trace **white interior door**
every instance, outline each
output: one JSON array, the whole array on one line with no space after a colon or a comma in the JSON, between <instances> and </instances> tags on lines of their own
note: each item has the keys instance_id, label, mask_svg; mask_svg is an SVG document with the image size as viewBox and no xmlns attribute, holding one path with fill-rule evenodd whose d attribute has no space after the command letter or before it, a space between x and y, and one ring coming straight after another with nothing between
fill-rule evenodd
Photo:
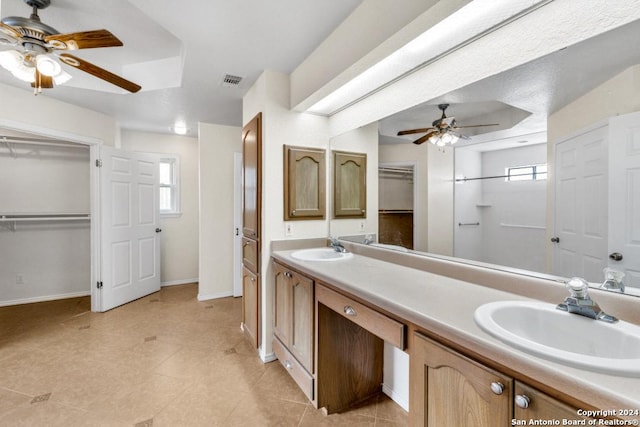
<instances>
[{"instance_id":1,"label":"white interior door","mask_svg":"<svg viewBox=\"0 0 640 427\"><path fill-rule=\"evenodd\" d=\"M570 138L557 144L555 150L555 237L560 239L554 245L554 274L565 277L580 276L591 282L600 282L603 276L602 270L607 264L607 246L608 242L607 221L607 127L602 126Z\"/></svg>"},{"instance_id":2,"label":"white interior door","mask_svg":"<svg viewBox=\"0 0 640 427\"><path fill-rule=\"evenodd\" d=\"M243 211L242 202L243 204L242 177L242 153L234 153L234 241L234 276L233 297L241 297L243 293L242 278L242 231Z\"/></svg>"},{"instance_id":3,"label":"white interior door","mask_svg":"<svg viewBox=\"0 0 640 427\"><path fill-rule=\"evenodd\" d=\"M611 118L609 125L610 155L609 162L610 168L609 203L609 253L614 256L609 257L609 266L625 272L624 282L626 286L640 287L640 112ZM617 261L615 254L619 254L623 257Z\"/></svg>"},{"instance_id":4,"label":"white interior door","mask_svg":"<svg viewBox=\"0 0 640 427\"><path fill-rule=\"evenodd\" d=\"M160 290L160 240L158 195L159 191L158 172L158 157L151 154L126 152L103 146L101 150L102 165L100 172L101 281L102 285L100 291L101 311L105 311Z\"/></svg>"}]
</instances>

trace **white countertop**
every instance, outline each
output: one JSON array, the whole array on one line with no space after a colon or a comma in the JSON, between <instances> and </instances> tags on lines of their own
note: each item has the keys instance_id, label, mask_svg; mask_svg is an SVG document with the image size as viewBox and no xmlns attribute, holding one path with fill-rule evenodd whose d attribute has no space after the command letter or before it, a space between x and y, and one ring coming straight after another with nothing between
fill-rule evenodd
<instances>
[{"instance_id":1,"label":"white countertop","mask_svg":"<svg viewBox=\"0 0 640 427\"><path fill-rule=\"evenodd\" d=\"M348 259L333 262L299 261L290 256L293 251L274 251L271 256L300 271L345 291L418 326L457 343L473 352L488 358L521 374L603 410L620 409L640 409L640 378L631 378L598 373L574 368L537 357L511 347L492 337L479 328L473 319L474 311L481 305L492 301L523 300L530 299L523 296L455 279L357 254Z\"/></svg>"}]
</instances>

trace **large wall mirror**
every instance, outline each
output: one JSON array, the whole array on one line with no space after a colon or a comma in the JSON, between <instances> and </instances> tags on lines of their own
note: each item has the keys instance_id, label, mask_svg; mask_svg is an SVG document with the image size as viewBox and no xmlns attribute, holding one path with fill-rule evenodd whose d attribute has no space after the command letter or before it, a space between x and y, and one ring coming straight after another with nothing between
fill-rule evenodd
<instances>
[{"instance_id":1,"label":"large wall mirror","mask_svg":"<svg viewBox=\"0 0 640 427\"><path fill-rule=\"evenodd\" d=\"M626 295L640 295L640 234L640 130L640 49L637 45L640 23L636 21L529 63L459 89L378 121L369 168L378 164L376 209L369 208L366 232L357 236L372 234L389 248L457 258L462 261L487 263L499 268L518 269L527 274L563 277L580 276L597 285L604 281L604 267L625 271ZM454 145L439 147L428 143L414 144L425 132L398 136L399 131L432 127L432 122L442 117L442 104L448 104L445 113L449 121L454 116L460 134L466 136ZM370 198L375 198L373 184L368 180ZM340 135L339 142L347 141L348 135ZM637 160L630 160L635 150ZM331 222L332 232L338 228Z\"/></svg>"}]
</instances>

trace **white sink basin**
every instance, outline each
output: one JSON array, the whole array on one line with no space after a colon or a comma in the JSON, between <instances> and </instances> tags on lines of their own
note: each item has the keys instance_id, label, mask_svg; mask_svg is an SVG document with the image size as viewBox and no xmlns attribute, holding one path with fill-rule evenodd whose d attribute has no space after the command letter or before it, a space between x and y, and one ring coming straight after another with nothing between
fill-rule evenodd
<instances>
[{"instance_id":1,"label":"white sink basin","mask_svg":"<svg viewBox=\"0 0 640 427\"><path fill-rule=\"evenodd\" d=\"M340 252L336 252L333 248L316 248L310 249L299 250L291 254L292 257L299 260L308 261L337 261L346 259L350 258L354 255L349 252L344 253Z\"/></svg>"},{"instance_id":2,"label":"white sink basin","mask_svg":"<svg viewBox=\"0 0 640 427\"><path fill-rule=\"evenodd\" d=\"M502 301L482 305L475 312L474 318L480 328L500 340L523 351L577 368L617 375L626 375L640 377L640 326L621 321L612 324L559 310L552 304L539 302L517 301Z\"/></svg>"}]
</instances>

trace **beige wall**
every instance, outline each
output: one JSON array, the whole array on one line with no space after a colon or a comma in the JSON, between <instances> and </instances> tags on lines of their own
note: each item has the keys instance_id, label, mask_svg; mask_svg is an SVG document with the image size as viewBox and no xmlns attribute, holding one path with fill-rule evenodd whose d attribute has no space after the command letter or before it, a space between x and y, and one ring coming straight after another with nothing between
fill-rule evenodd
<instances>
[{"instance_id":1,"label":"beige wall","mask_svg":"<svg viewBox=\"0 0 640 427\"><path fill-rule=\"evenodd\" d=\"M427 233L428 247L427 252L444 255L453 256L454 230L454 147L439 148L431 144L426 144L428 152L427 178L428 186L428 206L432 208L428 210L428 229Z\"/></svg>"},{"instance_id":2,"label":"beige wall","mask_svg":"<svg viewBox=\"0 0 640 427\"><path fill-rule=\"evenodd\" d=\"M242 152L241 135L241 128L237 127L199 123L199 132L198 155L200 209L199 214L199 292L198 299L202 300L229 296L233 295L234 237L234 152Z\"/></svg>"},{"instance_id":3,"label":"beige wall","mask_svg":"<svg viewBox=\"0 0 640 427\"><path fill-rule=\"evenodd\" d=\"M428 171L427 167L428 163L428 144L417 145L404 143L402 144L381 144L379 150L379 163L406 162L415 164L415 174L416 178L414 184L415 188L414 211L414 249L427 252L428 248L428 185Z\"/></svg>"},{"instance_id":4,"label":"beige wall","mask_svg":"<svg viewBox=\"0 0 640 427\"><path fill-rule=\"evenodd\" d=\"M177 155L180 163L180 207L181 215L177 217L161 217L159 227L163 229L161 236L161 280L163 285L190 283L198 281L198 229L199 225L198 156L198 139L189 137L133 131L123 131L121 139L122 150Z\"/></svg>"},{"instance_id":5,"label":"beige wall","mask_svg":"<svg viewBox=\"0 0 640 427\"><path fill-rule=\"evenodd\" d=\"M549 116L548 121L548 140L552 143L570 135L578 130L586 127L612 116L626 114L631 112L640 111L640 64L631 67Z\"/></svg>"},{"instance_id":6,"label":"beige wall","mask_svg":"<svg viewBox=\"0 0 640 427\"><path fill-rule=\"evenodd\" d=\"M116 121L112 117L44 96L34 96L30 89L20 89L0 84L0 128L6 128L25 131L34 134L45 135L65 139L86 142L102 142L107 145L117 146L119 142L119 134Z\"/></svg>"}]
</instances>

